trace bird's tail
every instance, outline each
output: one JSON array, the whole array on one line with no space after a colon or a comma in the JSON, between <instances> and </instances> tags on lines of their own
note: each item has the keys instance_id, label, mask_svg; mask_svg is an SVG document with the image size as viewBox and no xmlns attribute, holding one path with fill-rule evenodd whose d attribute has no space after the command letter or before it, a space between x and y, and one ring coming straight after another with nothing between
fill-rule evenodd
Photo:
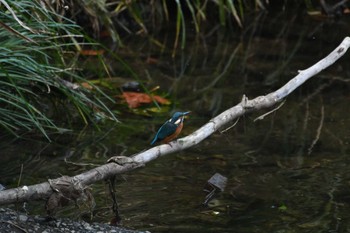
<instances>
[{"instance_id":1,"label":"bird's tail","mask_svg":"<svg viewBox=\"0 0 350 233\"><path fill-rule=\"evenodd\" d=\"M150 144L151 145L152 145L157 141L157 137L155 137Z\"/></svg>"}]
</instances>

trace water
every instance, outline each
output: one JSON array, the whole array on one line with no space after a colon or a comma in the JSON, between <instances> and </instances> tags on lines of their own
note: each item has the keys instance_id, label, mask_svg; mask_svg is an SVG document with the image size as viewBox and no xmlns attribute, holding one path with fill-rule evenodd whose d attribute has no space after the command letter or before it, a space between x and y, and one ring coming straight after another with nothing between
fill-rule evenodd
<instances>
[{"instance_id":1,"label":"water","mask_svg":"<svg viewBox=\"0 0 350 233\"><path fill-rule=\"evenodd\" d=\"M350 231L349 197L349 164L350 120L348 111L349 93L349 70L347 54L333 66L319 74L289 96L282 107L260 121L252 121L269 110L263 110L242 117L232 129L222 133L218 132L193 148L152 161L145 167L117 177L117 197L124 226L156 232L345 232ZM162 53L152 43L130 39L128 47L132 48L129 63L141 77L150 76L152 80L143 78L149 87L159 85L162 91L171 93L170 97L178 110L192 110L190 118L186 120L182 135L189 134L205 123L213 116L238 103L244 94L251 98L274 91L297 74L298 70L306 68L315 63L336 47L349 32L346 16L338 20L317 20L304 15L270 13L246 17L247 25L243 30L232 35L218 29L196 41L196 37L188 41L184 52L179 51L175 59L171 58L171 48ZM20 184L32 184L63 175L74 175L104 163L112 155L130 155L149 148L149 144L157 128L170 115L159 115L153 118L125 113L119 117L123 124L109 125L100 132L90 128L76 130L71 134L53 136L54 142L50 143L28 136L23 140L2 139L1 183L9 187L16 187L20 178ZM93 220L107 222L112 218L110 197L107 184L99 183L90 187L96 202ZM229 178L226 189L215 197L207 206L203 206L206 194L203 190L208 179L217 172ZM79 211L72 206L59 212L58 216L73 216L90 217L88 208L82 206ZM27 204L27 211L44 214L43 203ZM159 62L154 65L145 63L146 56L155 56Z\"/></svg>"}]
</instances>

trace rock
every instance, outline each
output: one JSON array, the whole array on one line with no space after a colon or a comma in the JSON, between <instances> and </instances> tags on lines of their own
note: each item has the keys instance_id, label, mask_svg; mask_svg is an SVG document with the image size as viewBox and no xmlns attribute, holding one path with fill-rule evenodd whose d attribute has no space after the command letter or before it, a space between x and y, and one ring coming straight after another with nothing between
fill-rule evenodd
<instances>
[{"instance_id":1,"label":"rock","mask_svg":"<svg viewBox=\"0 0 350 233\"><path fill-rule=\"evenodd\" d=\"M84 221L74 221L71 219L57 219L49 221L42 217L36 216L29 216L23 213L17 212L13 210L6 208L0 208L0 232L19 232L19 229L25 229L24 231L29 233L39 232L48 233L53 232L57 233L64 232L69 232L73 233L77 232L100 233L106 232L123 233L145 233L147 232L136 231L108 225L103 223L96 223L90 224Z\"/></svg>"},{"instance_id":2,"label":"rock","mask_svg":"<svg viewBox=\"0 0 350 233\"><path fill-rule=\"evenodd\" d=\"M25 215L21 214L18 216L18 220L22 222L26 222L28 219L29 218Z\"/></svg>"}]
</instances>

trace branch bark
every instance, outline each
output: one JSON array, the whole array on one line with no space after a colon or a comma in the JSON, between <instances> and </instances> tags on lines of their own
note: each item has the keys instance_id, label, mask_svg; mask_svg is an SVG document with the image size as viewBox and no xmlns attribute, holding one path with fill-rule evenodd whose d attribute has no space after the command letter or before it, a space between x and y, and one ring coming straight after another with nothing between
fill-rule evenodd
<instances>
[{"instance_id":1,"label":"branch bark","mask_svg":"<svg viewBox=\"0 0 350 233\"><path fill-rule=\"evenodd\" d=\"M86 186L124 172L129 171L144 165L149 162L158 158L158 157L173 153L189 148L199 143L221 128L232 122L237 118L247 113L270 107L274 105L282 100L300 86L306 81L331 65L344 55L350 46L350 37L346 37L337 48L324 58L309 68L298 72L300 73L276 91L264 96L259 96L251 100L244 96L239 104L225 111L211 120L203 126L191 134L170 143L171 145L166 144L157 146L129 157L116 156L111 158L108 163L73 177L62 177L39 184L0 191L0 205L3 204L15 203L41 199L48 199L52 194L61 192L59 184L63 183L67 186L67 180L76 189L83 190Z\"/></svg>"}]
</instances>

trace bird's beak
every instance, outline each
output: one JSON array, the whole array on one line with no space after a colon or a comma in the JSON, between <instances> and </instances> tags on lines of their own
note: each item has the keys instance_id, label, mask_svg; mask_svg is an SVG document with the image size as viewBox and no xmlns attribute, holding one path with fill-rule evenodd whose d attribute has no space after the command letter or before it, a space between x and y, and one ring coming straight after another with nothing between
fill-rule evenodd
<instances>
[{"instance_id":1,"label":"bird's beak","mask_svg":"<svg viewBox=\"0 0 350 233\"><path fill-rule=\"evenodd\" d=\"M189 110L188 112L184 112L183 114L183 118L187 119L189 117L187 116L190 112Z\"/></svg>"}]
</instances>

